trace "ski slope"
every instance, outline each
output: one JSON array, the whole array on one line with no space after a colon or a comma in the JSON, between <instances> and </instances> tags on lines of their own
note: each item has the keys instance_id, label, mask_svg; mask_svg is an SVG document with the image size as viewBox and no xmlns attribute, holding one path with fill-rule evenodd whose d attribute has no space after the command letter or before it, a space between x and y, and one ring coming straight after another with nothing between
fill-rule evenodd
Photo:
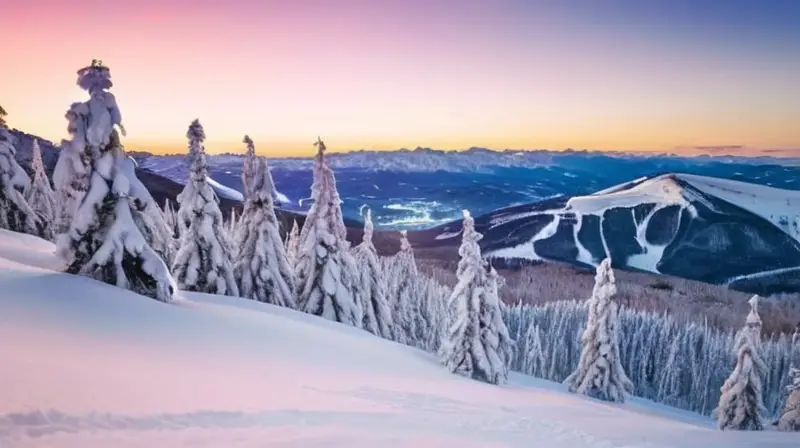
<instances>
[{"instance_id":1,"label":"ski slope","mask_svg":"<svg viewBox=\"0 0 800 448\"><path fill-rule=\"evenodd\" d=\"M500 387L483 384L449 374L432 355L320 318L243 299L185 293L173 304L163 304L87 278L53 272L59 265L52 255L53 246L36 238L0 230L0 398L0 447L15 447L287 447L495 447L626 448L689 447L719 448L752 447L797 447L797 435L776 432L744 433L715 431L709 419L636 399L625 405L611 405L566 393L561 385L512 374L510 385Z\"/></svg>"}]
</instances>

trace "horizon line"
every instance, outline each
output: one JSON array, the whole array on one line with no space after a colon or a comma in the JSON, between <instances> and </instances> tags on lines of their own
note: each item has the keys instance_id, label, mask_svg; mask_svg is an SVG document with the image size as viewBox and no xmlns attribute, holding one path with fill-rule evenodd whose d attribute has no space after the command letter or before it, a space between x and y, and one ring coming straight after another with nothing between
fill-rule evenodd
<instances>
[{"instance_id":1,"label":"horizon line","mask_svg":"<svg viewBox=\"0 0 800 448\"><path fill-rule=\"evenodd\" d=\"M690 158L706 156L716 158L733 157L755 159L759 158L788 159L800 158L800 148L762 148L743 145L682 145L674 146L670 149L642 149L632 150L601 148L576 148L570 147L558 149L554 148L494 148L486 146L472 146L454 149L436 148L425 146L417 146L413 148L403 147L383 149L371 148L330 149L327 153L341 155L369 152L377 153L384 152L389 153L430 151L444 153L460 153L478 150L500 153L540 152L561 153L570 152L612 154L621 154L648 157L661 155ZM176 156L187 153L185 149L180 151L172 149L161 151L154 151L150 149L128 149L124 143L122 148L129 153L144 153L156 156ZM271 158L292 159L303 159L313 157L314 153L313 149L309 149L309 155L286 155L287 151L277 151L283 155L272 155ZM9 129L48 143L57 148L60 146L51 140L17 128L9 127ZM234 151L207 151L208 155L244 155L245 149L241 153ZM267 157L275 151L259 151L257 146L256 154ZM131 146L146 147L151 145L135 145ZM722 152L726 150L734 152Z\"/></svg>"}]
</instances>

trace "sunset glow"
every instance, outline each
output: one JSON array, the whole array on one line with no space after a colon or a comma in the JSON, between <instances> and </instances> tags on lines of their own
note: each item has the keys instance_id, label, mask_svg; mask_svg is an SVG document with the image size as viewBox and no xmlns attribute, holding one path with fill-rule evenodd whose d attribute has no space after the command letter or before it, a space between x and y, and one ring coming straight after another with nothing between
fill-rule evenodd
<instances>
[{"instance_id":1,"label":"sunset glow","mask_svg":"<svg viewBox=\"0 0 800 448\"><path fill-rule=\"evenodd\" d=\"M242 136L250 133L259 152L274 155L311 154L317 135L324 137L333 151L424 146L450 150L470 147L548 149L574 148L673 151L702 146L745 146L750 149L800 149L800 4L779 0L756 2L712 0L708 2L495 0L373 0L229 0L225 1L141 0L125 2L54 0L5 0L0 18L3 39L0 102L8 112L10 126L56 141L67 136L64 113L71 102L87 97L75 84L75 71L97 57L110 67L127 134L126 148L161 152L183 151L187 124L196 117L205 125L210 152L243 151Z\"/></svg>"}]
</instances>

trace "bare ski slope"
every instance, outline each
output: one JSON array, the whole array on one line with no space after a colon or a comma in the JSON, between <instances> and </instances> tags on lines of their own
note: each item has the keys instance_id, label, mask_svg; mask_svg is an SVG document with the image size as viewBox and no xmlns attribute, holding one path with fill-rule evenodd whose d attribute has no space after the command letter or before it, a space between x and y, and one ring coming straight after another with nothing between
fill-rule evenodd
<instances>
[{"instance_id":1,"label":"bare ski slope","mask_svg":"<svg viewBox=\"0 0 800 448\"><path fill-rule=\"evenodd\" d=\"M509 386L491 386L450 375L433 356L320 318L241 299L186 293L174 304L163 304L89 279L53 272L58 266L50 244L33 237L0 230L0 447L15 447L341 447L555 447L564 448L665 447L797 447L797 434L719 432L700 416L638 400L617 407L565 393L561 385L514 375Z\"/></svg>"}]
</instances>

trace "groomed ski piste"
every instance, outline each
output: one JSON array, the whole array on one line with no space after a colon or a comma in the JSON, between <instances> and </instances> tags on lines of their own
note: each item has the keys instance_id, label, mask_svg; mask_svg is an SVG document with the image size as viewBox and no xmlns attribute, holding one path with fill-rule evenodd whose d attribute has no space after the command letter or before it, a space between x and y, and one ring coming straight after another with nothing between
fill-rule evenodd
<instances>
[{"instance_id":1,"label":"groomed ski piste","mask_svg":"<svg viewBox=\"0 0 800 448\"><path fill-rule=\"evenodd\" d=\"M481 447L636 448L685 447L690 448L798 447L797 433L717 431L709 418L633 398L623 405L608 404L568 393L563 385L512 373L509 385L493 386L450 374L433 355L376 337L364 331L291 310L237 298L183 292L169 305L87 278L59 273L53 245L35 237L0 230L0 385L0 444L3 448L184 447Z\"/></svg>"}]
</instances>

